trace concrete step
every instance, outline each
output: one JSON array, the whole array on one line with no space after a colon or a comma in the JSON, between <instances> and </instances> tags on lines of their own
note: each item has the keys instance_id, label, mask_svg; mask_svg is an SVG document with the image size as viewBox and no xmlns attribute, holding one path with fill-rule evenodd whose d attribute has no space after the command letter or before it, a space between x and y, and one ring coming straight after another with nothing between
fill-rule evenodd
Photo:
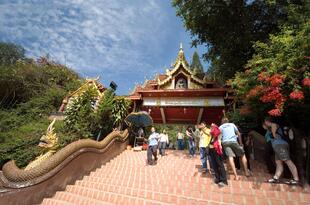
<instances>
[{"instance_id":1,"label":"concrete step","mask_svg":"<svg viewBox=\"0 0 310 205\"><path fill-rule=\"evenodd\" d=\"M208 204L211 202L217 204L227 204L222 202L211 199L204 199L200 200L192 197L183 197L166 194L151 194L150 191L148 196L146 190L139 190L139 192L135 192L135 190L127 188L123 189L106 191L107 190L98 190L93 188L89 188L80 186L76 186L68 185L65 193L69 192L70 193L77 194L80 196L86 196L93 199L110 202L114 204L118 204L122 205L133 200L136 202L133 204L158 204L162 205L175 204ZM131 204L133 203L128 203Z\"/></svg>"},{"instance_id":2,"label":"concrete step","mask_svg":"<svg viewBox=\"0 0 310 205\"><path fill-rule=\"evenodd\" d=\"M136 152L127 150L122 153L106 164L90 173L90 176L84 176L82 180L77 181L74 185L68 185L64 191L57 192L52 198L44 199L42 204L49 205L109 205L113 204L126 205L169 205L173 204L180 205L201 205L212 204L216 205L223 204L262 205L260 204L273 205L279 204L286 205L301 205L310 204L310 190L297 186L291 186L284 184L270 184L265 181L272 176L266 172L266 167L259 163L254 161L251 164L253 175L252 177L244 177L240 171L241 180L237 181L233 180L233 176L229 166L225 165L228 175L228 186L221 188L214 184L212 176L208 174L199 172L201 162L198 155L193 158L188 157L188 153L180 151L167 151L168 155L158 159L157 165L151 166L146 165L146 151Z\"/></svg>"},{"instance_id":3,"label":"concrete step","mask_svg":"<svg viewBox=\"0 0 310 205\"><path fill-rule=\"evenodd\" d=\"M183 175L180 176L175 174L172 176L165 174L164 175L155 173L151 174L146 173L128 172L118 172L116 171L111 175L96 171L96 172L91 173L89 177L94 177L99 178L105 181L112 182L117 182L123 184L132 183L136 182L142 184L157 184L161 183L163 186L167 186L171 183L181 187L185 185L190 184L190 186L199 186L204 184L207 185L213 184L213 180L210 176L208 177L204 176L200 177L195 177ZM271 184L267 182L268 178L256 177L249 177L241 176L241 180L238 181L232 180L228 180L229 185L235 188L248 190L250 189L257 190L295 192L309 192L309 190L305 190L299 186L292 186L285 184ZM228 178L233 179L233 175Z\"/></svg>"},{"instance_id":4,"label":"concrete step","mask_svg":"<svg viewBox=\"0 0 310 205\"><path fill-rule=\"evenodd\" d=\"M211 194L216 193L228 194L233 195L243 195L246 197L256 197L259 199L265 198L292 201L304 202L308 202L310 198L310 194L297 192L282 192L276 191L256 190L245 188L239 188L235 186L228 186L221 188L211 182L205 185L185 184L181 186L177 186L173 183L160 183L155 184L151 183L146 184L145 182L137 182L124 184L123 182L111 181L107 181L101 178L89 177L90 178L85 178L81 181L77 181L76 184L78 186L84 186L89 188L93 188L101 190L116 190L129 188L139 190L144 190L148 192L153 192L167 194L171 194L183 196L188 197L195 195L196 198L203 199L206 197L205 193Z\"/></svg>"}]
</instances>

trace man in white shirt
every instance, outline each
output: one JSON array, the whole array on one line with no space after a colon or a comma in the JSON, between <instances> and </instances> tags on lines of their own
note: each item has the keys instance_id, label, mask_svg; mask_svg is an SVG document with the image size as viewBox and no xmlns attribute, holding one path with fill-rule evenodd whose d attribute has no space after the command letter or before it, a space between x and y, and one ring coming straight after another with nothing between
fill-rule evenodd
<instances>
[{"instance_id":1,"label":"man in white shirt","mask_svg":"<svg viewBox=\"0 0 310 205\"><path fill-rule=\"evenodd\" d=\"M168 143L169 143L168 134L167 135L165 128L159 136L159 152L160 156L164 156L165 154L165 150Z\"/></svg>"},{"instance_id":2,"label":"man in white shirt","mask_svg":"<svg viewBox=\"0 0 310 205\"><path fill-rule=\"evenodd\" d=\"M148 139L148 143L147 156L147 160L149 165L152 165L155 161L156 164L157 160L157 149L159 137L159 135L156 131L154 127L152 127L151 130L151 134ZM152 156L154 156L154 162L153 161Z\"/></svg>"},{"instance_id":3,"label":"man in white shirt","mask_svg":"<svg viewBox=\"0 0 310 205\"><path fill-rule=\"evenodd\" d=\"M239 178L237 174L234 161L234 157L240 157L243 165L244 166L245 174L246 176L250 176L250 174L247 167L247 161L243 147L241 136L241 135L237 128L235 124L231 123L229 123L228 118L223 118L222 121L222 125L218 128L221 130L222 136L221 142L222 142L223 149L225 153L229 160L229 163L233 171L235 178L235 180L239 180Z\"/></svg>"}]
</instances>

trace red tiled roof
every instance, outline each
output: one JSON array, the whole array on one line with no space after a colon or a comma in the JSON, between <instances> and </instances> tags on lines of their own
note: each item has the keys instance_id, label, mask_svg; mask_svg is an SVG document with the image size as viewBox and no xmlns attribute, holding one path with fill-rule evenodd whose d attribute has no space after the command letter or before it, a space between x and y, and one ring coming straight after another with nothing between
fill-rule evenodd
<instances>
[{"instance_id":1,"label":"red tiled roof","mask_svg":"<svg viewBox=\"0 0 310 205\"><path fill-rule=\"evenodd\" d=\"M150 80L146 81L146 82L143 87L142 90L154 90L155 88L153 87L157 85L157 81L155 80Z\"/></svg>"},{"instance_id":2,"label":"red tiled roof","mask_svg":"<svg viewBox=\"0 0 310 205\"><path fill-rule=\"evenodd\" d=\"M168 76L169 75L164 74L160 74L159 76L158 74L158 79L161 81L165 80Z\"/></svg>"}]
</instances>

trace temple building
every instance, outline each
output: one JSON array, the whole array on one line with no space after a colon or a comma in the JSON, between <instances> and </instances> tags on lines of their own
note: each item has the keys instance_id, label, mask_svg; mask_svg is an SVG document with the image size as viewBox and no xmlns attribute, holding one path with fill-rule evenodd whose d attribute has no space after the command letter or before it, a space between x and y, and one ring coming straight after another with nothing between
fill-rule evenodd
<instances>
[{"instance_id":1,"label":"temple building","mask_svg":"<svg viewBox=\"0 0 310 205\"><path fill-rule=\"evenodd\" d=\"M148 80L142 85L135 86L134 91L127 97L133 101L134 111L144 111L149 112L155 123L169 123L194 124L202 121L219 123L223 115L224 110L232 105L234 98L232 95L232 91L229 86L220 86L203 73L196 73L194 68L190 67L187 61L186 61L183 49L181 45L176 59L171 68L166 70L165 74L158 74L154 79Z\"/></svg>"}]
</instances>

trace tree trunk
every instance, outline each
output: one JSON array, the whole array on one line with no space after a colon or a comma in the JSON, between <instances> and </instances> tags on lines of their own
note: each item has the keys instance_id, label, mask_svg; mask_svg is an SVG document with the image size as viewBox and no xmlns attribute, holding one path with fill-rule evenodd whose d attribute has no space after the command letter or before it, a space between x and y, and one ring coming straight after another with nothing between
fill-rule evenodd
<instances>
[{"instance_id":1,"label":"tree trunk","mask_svg":"<svg viewBox=\"0 0 310 205\"><path fill-rule=\"evenodd\" d=\"M293 149L291 153L292 153L292 159L297 167L299 176L300 176L300 180L303 185L305 185L310 182L309 181L309 168L310 162L309 164L310 154L310 149L309 142L308 138L304 132L299 129L297 129L293 127L292 129L294 134L294 141L293 145L291 148ZM306 144L307 144L306 148L302 148L303 140L306 140Z\"/></svg>"},{"instance_id":2,"label":"tree trunk","mask_svg":"<svg viewBox=\"0 0 310 205\"><path fill-rule=\"evenodd\" d=\"M307 149L306 155L307 153L306 160L306 175L305 175L307 183L308 183L309 186L310 182L310 138L309 140L310 136L310 132L309 132L307 137L305 138L307 146L307 147L306 151Z\"/></svg>"}]
</instances>

